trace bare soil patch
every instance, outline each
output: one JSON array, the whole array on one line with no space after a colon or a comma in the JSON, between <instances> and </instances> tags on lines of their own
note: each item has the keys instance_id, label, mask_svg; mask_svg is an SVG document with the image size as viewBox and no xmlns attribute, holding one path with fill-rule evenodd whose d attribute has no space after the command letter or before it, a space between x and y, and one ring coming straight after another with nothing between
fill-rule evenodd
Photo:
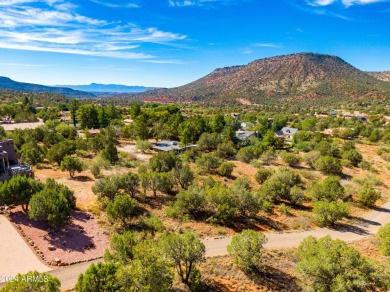
<instances>
[{"instance_id":1,"label":"bare soil patch","mask_svg":"<svg viewBox=\"0 0 390 292\"><path fill-rule=\"evenodd\" d=\"M265 251L263 259L264 269L261 273L255 274L247 274L233 264L231 258L227 256L221 257L207 258L206 262L201 265L200 268L204 282L208 284L212 291L293 291L302 291L300 287L296 284L296 277L294 273L295 261L293 251L287 250L281 251Z\"/></svg>"},{"instance_id":2,"label":"bare soil patch","mask_svg":"<svg viewBox=\"0 0 390 292\"><path fill-rule=\"evenodd\" d=\"M36 221L29 219L27 215L22 212L20 208L16 208L12 212L10 216L14 224L18 224L26 235L44 255L44 259L49 263L53 263L58 258L62 264L70 264L89 260L102 257L109 243L109 238L100 230L96 218L91 214L79 211L72 211L72 222L68 225L61 229L52 229L46 222L40 221Z\"/></svg>"}]
</instances>

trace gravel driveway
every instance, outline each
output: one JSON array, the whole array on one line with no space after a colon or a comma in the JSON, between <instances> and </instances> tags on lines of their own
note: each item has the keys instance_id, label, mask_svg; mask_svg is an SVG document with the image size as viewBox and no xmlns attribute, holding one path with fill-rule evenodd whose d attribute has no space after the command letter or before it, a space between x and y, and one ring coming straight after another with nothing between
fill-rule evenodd
<instances>
[{"instance_id":1,"label":"gravel driveway","mask_svg":"<svg viewBox=\"0 0 390 292\"><path fill-rule=\"evenodd\" d=\"M14 276L19 273L25 273L29 271L36 270L40 272L46 272L52 270L46 266L38 259L30 248L8 220L7 218L0 214L0 282L4 282L5 277Z\"/></svg>"}]
</instances>

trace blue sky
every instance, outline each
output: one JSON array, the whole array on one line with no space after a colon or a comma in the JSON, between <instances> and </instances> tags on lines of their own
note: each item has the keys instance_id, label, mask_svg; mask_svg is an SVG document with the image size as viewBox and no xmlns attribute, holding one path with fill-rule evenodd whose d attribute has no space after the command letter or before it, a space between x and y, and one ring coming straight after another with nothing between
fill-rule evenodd
<instances>
[{"instance_id":1,"label":"blue sky","mask_svg":"<svg viewBox=\"0 0 390 292\"><path fill-rule=\"evenodd\" d=\"M390 0L120 0L0 0L0 75L19 81L51 85L58 84L88 84L92 82L169 87L182 85L204 76L218 67L246 64L258 58L301 52L313 52L337 55L361 70L390 70Z\"/></svg>"}]
</instances>

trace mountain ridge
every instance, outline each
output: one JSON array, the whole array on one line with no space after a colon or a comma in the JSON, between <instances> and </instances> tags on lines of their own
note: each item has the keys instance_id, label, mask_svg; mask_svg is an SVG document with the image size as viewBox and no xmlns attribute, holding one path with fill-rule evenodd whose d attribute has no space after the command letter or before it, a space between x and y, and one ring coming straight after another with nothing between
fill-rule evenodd
<instances>
[{"instance_id":1,"label":"mountain ridge","mask_svg":"<svg viewBox=\"0 0 390 292\"><path fill-rule=\"evenodd\" d=\"M8 77L0 76L0 89L13 90L22 92L47 93L54 93L58 94L63 95L70 98L96 98L96 95L91 93L72 89L64 87L55 87L36 84L30 83L19 82L15 81Z\"/></svg>"},{"instance_id":2,"label":"mountain ridge","mask_svg":"<svg viewBox=\"0 0 390 292\"><path fill-rule=\"evenodd\" d=\"M337 56L312 53L296 53L298 54L285 55L255 60L245 65L220 68L197 80L176 88L151 90L136 96L143 99L164 98L185 101L232 101L242 97L255 102L268 98L294 98L298 99L333 96L338 96L355 98L362 97L390 97L390 84L379 80L368 74L356 68Z\"/></svg>"}]
</instances>

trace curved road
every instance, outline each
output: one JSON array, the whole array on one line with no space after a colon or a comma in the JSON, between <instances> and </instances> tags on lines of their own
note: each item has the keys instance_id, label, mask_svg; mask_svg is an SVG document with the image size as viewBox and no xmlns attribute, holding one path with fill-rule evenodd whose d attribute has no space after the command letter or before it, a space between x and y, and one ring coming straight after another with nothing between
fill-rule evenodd
<instances>
[{"instance_id":1,"label":"curved road","mask_svg":"<svg viewBox=\"0 0 390 292\"><path fill-rule=\"evenodd\" d=\"M265 249L280 249L297 247L303 239L310 235L317 237L322 237L329 235L334 239L340 239L349 242L359 240L365 237L376 233L380 226L390 221L390 200L379 208L369 212L362 218L357 218L354 224L339 229L320 228L313 230L299 232L283 233L265 233L268 239ZM94 260L96 261L82 263L49 272L53 275L59 278L62 283L62 289L69 289L73 288L77 280L79 274L83 272L89 267L91 263L95 263L100 260ZM227 251L226 247L230 243L231 237L219 238L221 239L207 238L203 240L206 247L206 257L226 255ZM25 261L22 261L14 266L24 271ZM15 254L9 251L10 254Z\"/></svg>"}]
</instances>

